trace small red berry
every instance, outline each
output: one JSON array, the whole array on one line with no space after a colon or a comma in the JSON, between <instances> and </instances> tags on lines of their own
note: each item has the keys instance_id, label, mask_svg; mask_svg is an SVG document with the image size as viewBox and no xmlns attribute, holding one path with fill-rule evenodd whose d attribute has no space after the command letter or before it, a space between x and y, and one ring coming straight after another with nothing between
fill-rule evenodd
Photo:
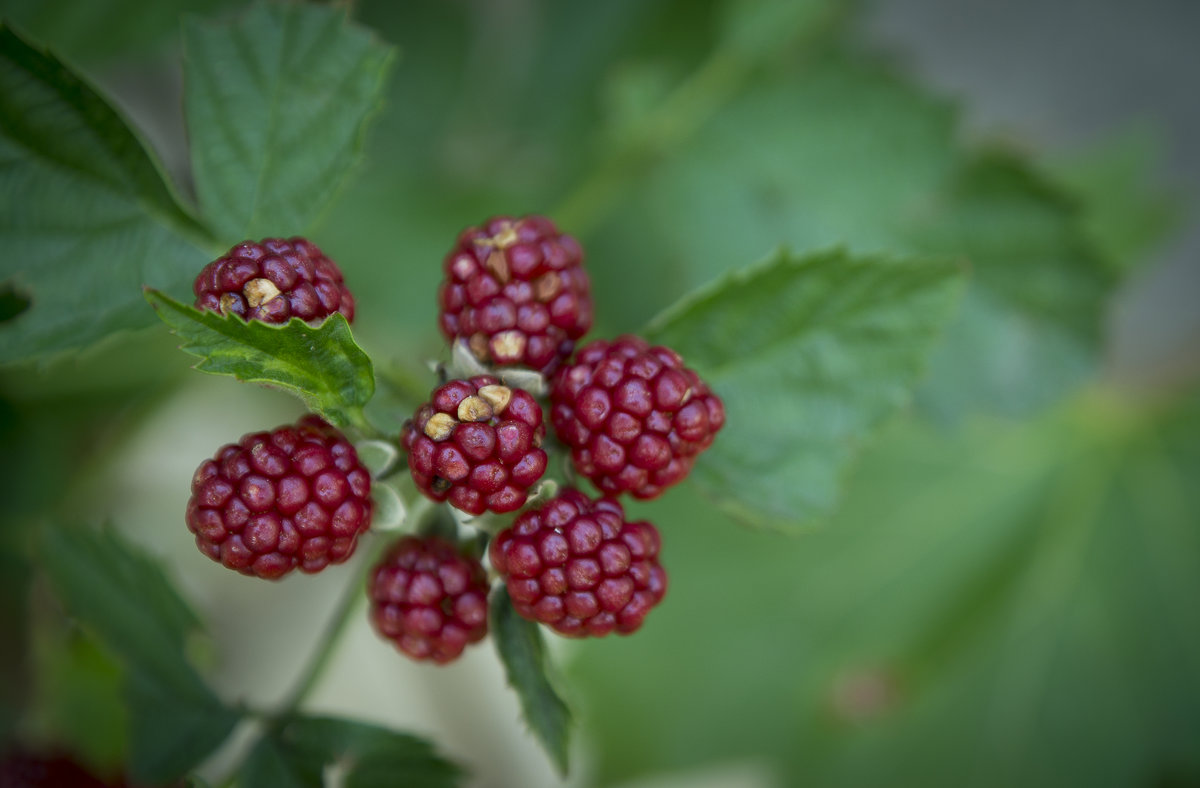
<instances>
[{"instance_id":1,"label":"small red berry","mask_svg":"<svg viewBox=\"0 0 1200 788\"><path fill-rule=\"evenodd\" d=\"M462 338L479 362L496 365L522 365L548 374L571 353L576 341L591 329L593 308L589 280L583 268L583 250L573 237L560 233L548 218L533 215L514 220L505 216L491 219L482 226L466 228L444 261L445 278L439 289L439 321L442 332L452 342Z\"/></svg>"},{"instance_id":2,"label":"small red berry","mask_svg":"<svg viewBox=\"0 0 1200 788\"><path fill-rule=\"evenodd\" d=\"M196 298L195 307L269 323L285 323L295 316L309 323L321 321L336 312L343 314L349 322L354 319L355 301L345 286L340 268L321 252L316 245L302 238L286 239L266 239L258 243L247 241L232 248L229 253L207 265L196 278L193 288Z\"/></svg>"},{"instance_id":3,"label":"small red berry","mask_svg":"<svg viewBox=\"0 0 1200 788\"><path fill-rule=\"evenodd\" d=\"M649 522L626 522L622 506L613 499L592 500L578 490L569 488L540 507L526 511L509 527L496 536L488 547L492 565L504 578L515 609L522 616L548 625L560 633L572 637L603 636L615 630L622 635L638 630L649 610L663 599L668 577L659 563L660 535Z\"/></svg>"},{"instance_id":4,"label":"small red berry","mask_svg":"<svg viewBox=\"0 0 1200 788\"><path fill-rule=\"evenodd\" d=\"M448 501L458 509L476 516L486 511L501 513L513 511L524 505L530 488L541 478L547 466L547 454L540 448L545 434L541 407L527 391L502 385L492 376L478 376L465 380L452 380L434 390L430 399L405 425L400 439L408 454L408 464L417 487L427 496L438 501Z\"/></svg>"},{"instance_id":5,"label":"small red berry","mask_svg":"<svg viewBox=\"0 0 1200 788\"><path fill-rule=\"evenodd\" d=\"M358 536L369 528L372 515L371 476L344 435L318 417L310 414L295 425L243 436L239 442L222 447L213 458L201 464L194 476L185 520L200 550L214 560L247 575L276 579L297 568L306 573L318 572L331 563L343 563L354 551Z\"/></svg>"},{"instance_id":6,"label":"small red berry","mask_svg":"<svg viewBox=\"0 0 1200 788\"><path fill-rule=\"evenodd\" d=\"M406 536L393 545L373 571L368 586L368 594L371 604L370 616L377 632L394 642L397 648L414 659L447 663L459 657L467 644L480 641L487 633L487 598L489 587L485 572L478 560L461 555L452 544L436 537L422 538Z\"/></svg>"},{"instance_id":7,"label":"small red berry","mask_svg":"<svg viewBox=\"0 0 1200 788\"><path fill-rule=\"evenodd\" d=\"M571 448L574 467L607 494L627 492L643 500L656 497L668 487L682 480L689 472L696 456L710 445L725 421L723 404L694 371L685 367L679 353L661 346L652 347L638 336L622 336L612 341L596 340L581 348L572 363L559 369L551 381L551 419L557 436Z\"/></svg>"}]
</instances>

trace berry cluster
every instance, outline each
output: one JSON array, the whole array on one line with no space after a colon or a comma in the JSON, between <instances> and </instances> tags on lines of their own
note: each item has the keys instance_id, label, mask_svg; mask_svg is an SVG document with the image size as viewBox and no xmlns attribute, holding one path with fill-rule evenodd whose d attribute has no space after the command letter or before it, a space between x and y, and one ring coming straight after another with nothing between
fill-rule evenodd
<instances>
[{"instance_id":1,"label":"berry cluster","mask_svg":"<svg viewBox=\"0 0 1200 788\"><path fill-rule=\"evenodd\" d=\"M575 473L591 481L602 495L595 499L572 486L526 510L491 540L486 551L518 614L572 637L634 633L666 593L667 576L659 560L661 536L650 522L628 521L617 495L652 499L684 478L725 422L722 402L676 352L630 335L574 347L592 327L592 302L581 246L543 216L499 217L463 231L444 261L445 278L439 289L439 325L446 338L474 359L475 371L443 381L402 427L399 438L416 489L473 517L512 513L524 507L549 467L547 449L568 453ZM315 415L299 423L249 435L222 448L196 471L185 519L202 553L241 573L276 580L294 569L311 573L347 559L372 521L371 478L345 435ZM367 589L375 629L413 659L449 662L487 634L488 575L476 554L440 537L405 536L391 546L373 570ZM305 239L246 241L204 268L195 281L196 307L269 323L286 323L292 316L316 323L338 312L352 320L355 304L336 265ZM549 420L559 442L548 445L543 404L519 382L539 381L533 391L548 391Z\"/></svg>"}]
</instances>

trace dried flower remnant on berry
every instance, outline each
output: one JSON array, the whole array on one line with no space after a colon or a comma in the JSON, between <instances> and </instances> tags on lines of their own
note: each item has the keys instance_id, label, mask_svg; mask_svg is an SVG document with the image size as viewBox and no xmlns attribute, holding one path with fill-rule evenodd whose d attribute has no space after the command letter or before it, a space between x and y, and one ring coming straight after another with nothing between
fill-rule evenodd
<instances>
[{"instance_id":1,"label":"dried flower remnant on berry","mask_svg":"<svg viewBox=\"0 0 1200 788\"><path fill-rule=\"evenodd\" d=\"M442 332L452 342L463 339L478 362L494 365L522 365L548 374L570 354L576 342L591 328L593 308L589 281L583 266L583 252L575 238L559 232L551 220L537 215L514 219L496 216L481 227L470 227L463 231L444 262L445 277L439 289L439 322Z\"/></svg>"},{"instance_id":2,"label":"dried flower remnant on berry","mask_svg":"<svg viewBox=\"0 0 1200 788\"><path fill-rule=\"evenodd\" d=\"M414 482L423 494L438 501L447 501L462 511L476 516L486 511L501 513L513 511L525 504L531 487L541 478L547 466L547 454L540 448L546 432L541 408L528 392L504 386L493 376L478 376L463 380L452 380L434 390L430 402L420 407L404 427L401 438Z\"/></svg>"},{"instance_id":3,"label":"dried flower remnant on berry","mask_svg":"<svg viewBox=\"0 0 1200 788\"><path fill-rule=\"evenodd\" d=\"M269 323L284 323L295 317L311 323L319 322L335 313L342 313L349 322L354 319L355 303L338 266L310 242L302 238L266 239L260 242L246 241L234 247L224 256L208 264L195 279L193 287L197 308Z\"/></svg>"}]
</instances>

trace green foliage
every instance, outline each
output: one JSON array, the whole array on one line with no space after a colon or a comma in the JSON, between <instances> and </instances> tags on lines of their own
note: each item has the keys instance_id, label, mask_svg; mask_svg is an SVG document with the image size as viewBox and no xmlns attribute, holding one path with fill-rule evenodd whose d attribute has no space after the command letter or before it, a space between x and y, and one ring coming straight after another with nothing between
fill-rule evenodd
<instances>
[{"instance_id":1,"label":"green foliage","mask_svg":"<svg viewBox=\"0 0 1200 788\"><path fill-rule=\"evenodd\" d=\"M371 360L355 343L345 318L339 314L332 315L316 328L297 318L280 327L257 321L245 321L235 315L225 315L184 305L156 291L146 290L146 297L159 315L184 342L182 350L203 359L195 368L212 374L229 375L243 381L259 383L289 391L302 399L308 407L336 425L360 424L362 408L374 393L374 378Z\"/></svg>"},{"instance_id":2,"label":"green foliage","mask_svg":"<svg viewBox=\"0 0 1200 788\"><path fill-rule=\"evenodd\" d=\"M365 31L347 24L344 11L322 5L256 4L234 24L215 25L192 21L185 26L186 109L194 177L201 207L215 234L229 245L248 238L287 236L308 231L358 159L367 118L377 107L393 52Z\"/></svg>"},{"instance_id":3,"label":"green foliage","mask_svg":"<svg viewBox=\"0 0 1200 788\"><path fill-rule=\"evenodd\" d=\"M413 736L362 723L327 717L301 717L290 718L259 741L242 768L239 784L245 788L319 788L326 784L324 777L327 770L334 769L342 776L339 784L351 788L383 788L400 785L413 788L452 788L460 784L463 776L461 769L438 754L428 742Z\"/></svg>"},{"instance_id":4,"label":"green foliage","mask_svg":"<svg viewBox=\"0 0 1200 788\"><path fill-rule=\"evenodd\" d=\"M499 587L491 594L489 618L490 633L505 669L509 684L517 692L525 721L551 758L560 773L565 776L568 770L570 728L572 724L570 710L548 679L545 646L539 626L517 614L505 588Z\"/></svg>"},{"instance_id":5,"label":"green foliage","mask_svg":"<svg viewBox=\"0 0 1200 788\"><path fill-rule=\"evenodd\" d=\"M130 708L130 771L134 779L155 784L177 779L226 738L241 715L225 707L185 658L186 638L200 628L198 620L170 584L158 564L129 545L110 528L99 530L79 527L55 526L44 528L38 552L60 598L70 613L84 623L122 663L126 674L126 695Z\"/></svg>"},{"instance_id":6,"label":"green foliage","mask_svg":"<svg viewBox=\"0 0 1200 788\"><path fill-rule=\"evenodd\" d=\"M983 408L1014 415L1036 411L1081 383L1090 374L1101 343L1107 298L1117 279L1082 232L1075 203L1025 163L1009 154L987 153L969 160L955 175L945 193L928 206L924 217L910 232L913 244L930 251L955 250L971 263L974 285L968 303L934 357L930 378L921 393L922 405L937 415L955 417Z\"/></svg>"},{"instance_id":7,"label":"green foliage","mask_svg":"<svg viewBox=\"0 0 1200 788\"><path fill-rule=\"evenodd\" d=\"M923 254L965 259L973 270L967 303L982 305L978 321L974 309L965 309L936 358L920 404L944 420L982 409L1018 414L1035 412L1069 391L1090 373L1098 355L1105 303L1115 283L1110 269L1090 245L1072 200L1025 163L1011 156L978 154L961 149L955 138L955 118L949 107L878 65L836 50L760 77L714 113L711 120L636 180L631 199L605 224L593 257L611 261L612 278L596 283L601 299L625 299L638 313L679 294L679 286L695 287L780 243L801 252L842 244L853 253ZM974 352L957 339L968 335L1004 350L1001 354ZM634 276L646 283L638 293L625 294L620 283ZM660 262L647 272L644 259Z\"/></svg>"},{"instance_id":8,"label":"green foliage","mask_svg":"<svg viewBox=\"0 0 1200 788\"><path fill-rule=\"evenodd\" d=\"M575 675L597 731L602 785L642 772L750 757L767 757L782 770L781 784L961 786L965 774L980 786L1183 784L1200 776L1195 742L1200 735L1200 635L1192 607L1200 592L1200 490L1191 481L1200 470L1200 402L1150 419L1124 402L1088 399L1037 425L981 424L954 438L910 425L894 432L860 469L835 527L793 543L768 535L732 537L691 502L679 498L655 507L672 573L672 590L653 624L632 641L581 650Z\"/></svg>"},{"instance_id":9,"label":"green foliage","mask_svg":"<svg viewBox=\"0 0 1200 788\"><path fill-rule=\"evenodd\" d=\"M47 356L84 346L115 331L149 324L148 315L139 305L138 291L144 283L172 290L181 288L205 262L206 253L196 247L210 244L205 232L177 201L152 155L111 106L61 61L23 41L10 27L0 27L0 193L7 196L0 217L0 237L6 251L0 259L0 280L31 304L0 327L0 363Z\"/></svg>"},{"instance_id":10,"label":"green foliage","mask_svg":"<svg viewBox=\"0 0 1200 788\"><path fill-rule=\"evenodd\" d=\"M1082 151L1072 153L1051 163L1051 171L1056 179L1072 196L1082 216L1083 229L1094 247L1103 252L1114 268L1125 270L1138 266L1180 223L1182 218L1180 206L1152 181L1153 175L1161 166L1162 153L1155 137L1146 132L1127 132Z\"/></svg>"},{"instance_id":11,"label":"green foliage","mask_svg":"<svg viewBox=\"0 0 1200 788\"><path fill-rule=\"evenodd\" d=\"M950 262L865 257L836 251L799 256L783 251L759 266L738 272L681 301L649 325L643 335L678 350L726 402L727 424L712 447L700 456L690 478L708 496L746 523L768 527L805 523L830 514L837 501L840 478L849 459L879 425L908 401L910 390L926 356L952 312L960 288L961 270Z\"/></svg>"}]
</instances>

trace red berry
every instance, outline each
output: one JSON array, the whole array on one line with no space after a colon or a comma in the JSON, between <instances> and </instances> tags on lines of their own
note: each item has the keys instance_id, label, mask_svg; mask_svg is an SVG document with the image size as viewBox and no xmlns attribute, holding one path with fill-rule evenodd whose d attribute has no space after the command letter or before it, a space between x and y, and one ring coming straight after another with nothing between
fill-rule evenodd
<instances>
[{"instance_id":1,"label":"red berry","mask_svg":"<svg viewBox=\"0 0 1200 788\"><path fill-rule=\"evenodd\" d=\"M725 421L723 403L692 370L685 367L679 354L662 346L651 347L639 337L625 335L612 341L596 340L579 350L572 364L562 367L551 380L551 419L557 436L570 447L575 468L608 495L626 492L643 499L653 498L688 475L696 456L710 445Z\"/></svg>"},{"instance_id":2,"label":"red berry","mask_svg":"<svg viewBox=\"0 0 1200 788\"><path fill-rule=\"evenodd\" d=\"M541 407L527 391L502 385L492 376L478 376L465 380L453 380L435 389L430 400L405 425L400 439L408 454L408 464L417 487L427 496L438 501L448 501L457 508L474 515L489 511L500 513L513 511L525 504L529 490L545 472L548 455L540 448L545 434Z\"/></svg>"},{"instance_id":3,"label":"red berry","mask_svg":"<svg viewBox=\"0 0 1200 788\"><path fill-rule=\"evenodd\" d=\"M205 266L195 280L193 288L196 298L195 307L225 314L234 313L245 319L273 323L285 323L295 316L310 323L319 322L336 312L342 313L348 321L353 321L355 305L353 297L344 284L341 270L312 243L302 238L266 239L258 243L247 241L232 248L228 254Z\"/></svg>"},{"instance_id":4,"label":"red berry","mask_svg":"<svg viewBox=\"0 0 1200 788\"><path fill-rule=\"evenodd\" d=\"M212 459L201 464L194 476L186 520L200 550L214 560L247 575L276 579L297 568L306 573L318 572L331 563L343 563L354 551L358 536L367 530L371 522L370 475L345 436L316 416L309 415L295 425L243 436L238 443L223 446Z\"/></svg>"},{"instance_id":5,"label":"red berry","mask_svg":"<svg viewBox=\"0 0 1200 788\"><path fill-rule=\"evenodd\" d=\"M371 620L379 633L394 642L398 649L414 659L447 663L459 657L467 644L480 641L487 633L487 598L489 587L485 572L478 560L461 555L452 544L441 539L407 536L397 542L373 571L368 587Z\"/></svg>"},{"instance_id":6,"label":"red berry","mask_svg":"<svg viewBox=\"0 0 1200 788\"><path fill-rule=\"evenodd\" d=\"M464 339L479 362L496 365L522 365L548 374L571 353L576 341L591 329L593 309L588 278L582 266L583 252L577 240L560 232L546 217L532 215L516 220L506 217L492 218L481 227L466 228L444 261L445 278L439 289L439 324L449 341Z\"/></svg>"},{"instance_id":7,"label":"red berry","mask_svg":"<svg viewBox=\"0 0 1200 788\"><path fill-rule=\"evenodd\" d=\"M660 540L658 532L649 522L626 522L621 504L612 499L592 500L577 490L569 488L540 507L527 511L491 541L488 554L494 568L503 576L515 609L522 616L548 625L560 633L571 637L604 636L614 630L623 635L637 631L650 609L660 602L666 591L667 576L658 559Z\"/></svg>"}]
</instances>

